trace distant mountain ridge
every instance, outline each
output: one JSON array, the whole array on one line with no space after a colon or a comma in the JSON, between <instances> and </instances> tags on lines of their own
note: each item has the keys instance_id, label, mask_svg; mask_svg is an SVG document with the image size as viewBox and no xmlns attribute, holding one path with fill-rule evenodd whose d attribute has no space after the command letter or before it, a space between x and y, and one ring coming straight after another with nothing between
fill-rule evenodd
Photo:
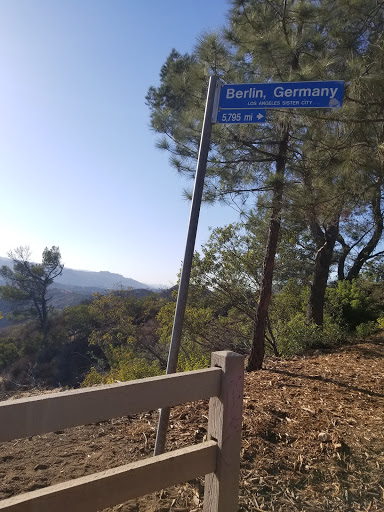
<instances>
[{"instance_id":1,"label":"distant mountain ridge","mask_svg":"<svg viewBox=\"0 0 384 512\"><path fill-rule=\"evenodd\" d=\"M97 272L93 271L76 270L64 267L62 275L57 277L54 282L53 287L72 289L70 288L74 286L77 287L97 288L97 291L113 290L122 288L125 289L154 289L155 287L142 283L131 278L127 278L120 274L114 273L107 271L101 271ZM12 259L0 257L0 266L4 265L12 267L13 266Z\"/></svg>"},{"instance_id":2,"label":"distant mountain ridge","mask_svg":"<svg viewBox=\"0 0 384 512\"><path fill-rule=\"evenodd\" d=\"M106 271L101 271L97 272L93 271L87 271L68 269L64 267L62 275L57 277L55 280L55 284L69 285L93 287L108 289L130 288L137 289L145 288L150 289L149 285L142 283L131 278L127 278L119 274Z\"/></svg>"},{"instance_id":3,"label":"distant mountain ridge","mask_svg":"<svg viewBox=\"0 0 384 512\"><path fill-rule=\"evenodd\" d=\"M52 305L58 309L62 309L68 306L74 306L80 304L86 300L91 300L94 293L104 294L111 290L131 290L129 293L136 297L140 297L149 295L153 292L166 287L147 285L131 278L127 278L119 274L106 271L97 272L93 271L76 270L64 267L62 275L56 278L50 288L50 295L52 298ZM1 299L0 300L0 309L5 315L12 310L12 306ZM12 260L8 258L0 257L0 266L6 265L12 268L13 264ZM12 323L5 318L2 319L0 327L4 327ZM0 277L0 286L5 284L4 280Z\"/></svg>"}]
</instances>

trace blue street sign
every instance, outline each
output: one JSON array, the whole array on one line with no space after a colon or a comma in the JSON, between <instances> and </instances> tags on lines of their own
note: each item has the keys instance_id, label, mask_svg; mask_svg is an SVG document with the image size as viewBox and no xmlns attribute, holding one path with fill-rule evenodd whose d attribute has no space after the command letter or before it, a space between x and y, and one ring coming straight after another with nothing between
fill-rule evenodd
<instances>
[{"instance_id":1,"label":"blue street sign","mask_svg":"<svg viewBox=\"0 0 384 512\"><path fill-rule=\"evenodd\" d=\"M338 108L342 105L344 85L344 81L314 81L312 82L298 82L276 83L250 84L240 84L222 85L220 94L219 105L219 109L252 109L293 108Z\"/></svg>"},{"instance_id":2,"label":"blue street sign","mask_svg":"<svg viewBox=\"0 0 384 512\"><path fill-rule=\"evenodd\" d=\"M234 123L238 124L245 123L260 123L265 121L266 110L252 109L242 109L238 110L230 109L225 110L219 110L217 117L217 123Z\"/></svg>"}]
</instances>

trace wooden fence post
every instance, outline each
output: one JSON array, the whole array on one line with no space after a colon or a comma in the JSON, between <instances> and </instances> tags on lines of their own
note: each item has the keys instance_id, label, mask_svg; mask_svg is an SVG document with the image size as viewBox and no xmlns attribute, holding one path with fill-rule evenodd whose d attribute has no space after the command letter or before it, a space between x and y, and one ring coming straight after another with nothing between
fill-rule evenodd
<instances>
[{"instance_id":1,"label":"wooden fence post","mask_svg":"<svg viewBox=\"0 0 384 512\"><path fill-rule=\"evenodd\" d=\"M206 475L205 482L204 511L209 512L236 512L238 508L238 502L240 467L241 434L242 424L244 369L244 356L228 351L220 351L212 354L211 365L222 368L222 377L221 390L219 396L210 398L208 429L208 440L215 440L218 446L216 472Z\"/></svg>"}]
</instances>

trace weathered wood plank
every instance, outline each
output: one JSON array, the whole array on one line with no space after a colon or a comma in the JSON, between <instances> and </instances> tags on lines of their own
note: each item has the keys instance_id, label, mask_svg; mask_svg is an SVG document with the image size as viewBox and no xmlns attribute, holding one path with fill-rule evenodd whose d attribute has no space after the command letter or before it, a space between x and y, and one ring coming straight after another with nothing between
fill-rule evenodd
<instances>
[{"instance_id":1,"label":"weathered wood plank","mask_svg":"<svg viewBox=\"0 0 384 512\"><path fill-rule=\"evenodd\" d=\"M217 444L211 440L203 443L178 450L133 463L27 493L4 500L0 504L0 512L93 512L122 503L126 501L197 477L215 471L216 461Z\"/></svg>"},{"instance_id":2,"label":"weathered wood plank","mask_svg":"<svg viewBox=\"0 0 384 512\"><path fill-rule=\"evenodd\" d=\"M103 386L36 396L24 399L12 400L0 403L0 442L19 438L32 436L76 426L102 421L127 415L139 413L196 400L209 398L218 394L220 390L222 372L220 368L211 368L202 370L174 374Z\"/></svg>"},{"instance_id":3,"label":"weathered wood plank","mask_svg":"<svg viewBox=\"0 0 384 512\"><path fill-rule=\"evenodd\" d=\"M221 394L210 399L208 429L208 439L214 439L218 444L216 473L208 474L205 479L204 512L236 512L238 508L238 499L240 468L240 461L244 374L244 357L232 352L225 351L212 353L211 365L223 368Z\"/></svg>"}]
</instances>

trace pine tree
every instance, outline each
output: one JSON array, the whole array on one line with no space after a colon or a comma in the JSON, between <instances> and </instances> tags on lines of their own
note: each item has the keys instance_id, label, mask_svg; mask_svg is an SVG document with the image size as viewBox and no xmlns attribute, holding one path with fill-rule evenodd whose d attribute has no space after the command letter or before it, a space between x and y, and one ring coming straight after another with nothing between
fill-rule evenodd
<instances>
[{"instance_id":1,"label":"pine tree","mask_svg":"<svg viewBox=\"0 0 384 512\"><path fill-rule=\"evenodd\" d=\"M0 275L7 281L6 285L0 287L1 296L3 300L12 302L14 305L14 314L24 317L37 317L40 328L43 335L43 344L47 341L49 314L52 310L52 306L50 303L51 298L48 294L49 290L49 286L53 283L54 279L62 274L63 268L60 252L58 247L53 246L51 249L46 248L43 252L41 264L36 264L29 261L30 253L28 247L20 247L8 254L13 261L13 269L7 266L0 267Z\"/></svg>"},{"instance_id":2,"label":"pine tree","mask_svg":"<svg viewBox=\"0 0 384 512\"><path fill-rule=\"evenodd\" d=\"M264 355L264 343L267 315L272 289L275 258L277 254L282 215L287 215L287 208L295 208L304 214L317 249L310 304L317 312L308 314L310 319L321 325L322 321L323 298L342 216L348 207L351 212L359 174L363 170L357 165L360 153L357 125L361 127L361 118L353 120L364 108L356 102L356 96L348 96L371 71L372 54L378 55L382 49L380 31L382 27L382 7L372 0L331 1L291 0L265 2L261 0L237 0L232 2L228 26L219 34L204 35L192 54L183 56L173 51L161 71L161 85L157 88L151 88L147 97L153 128L164 136L158 145L171 153L171 162L178 171L192 177L198 147L205 94L209 74L214 73L229 83L278 81L295 81L343 79L351 81L347 88L345 113L324 111L269 111L264 125L215 126L212 135L211 151L206 180L205 199L211 201L236 201L242 214L249 208L270 210L270 218L261 286L255 316L253 342L247 370L261 369ZM327 207L320 201L333 185L337 185ZM348 188L347 169L350 174L354 190ZM257 194L262 199L256 206L255 201ZM379 45L381 50L372 50L373 45Z\"/></svg>"}]
</instances>

